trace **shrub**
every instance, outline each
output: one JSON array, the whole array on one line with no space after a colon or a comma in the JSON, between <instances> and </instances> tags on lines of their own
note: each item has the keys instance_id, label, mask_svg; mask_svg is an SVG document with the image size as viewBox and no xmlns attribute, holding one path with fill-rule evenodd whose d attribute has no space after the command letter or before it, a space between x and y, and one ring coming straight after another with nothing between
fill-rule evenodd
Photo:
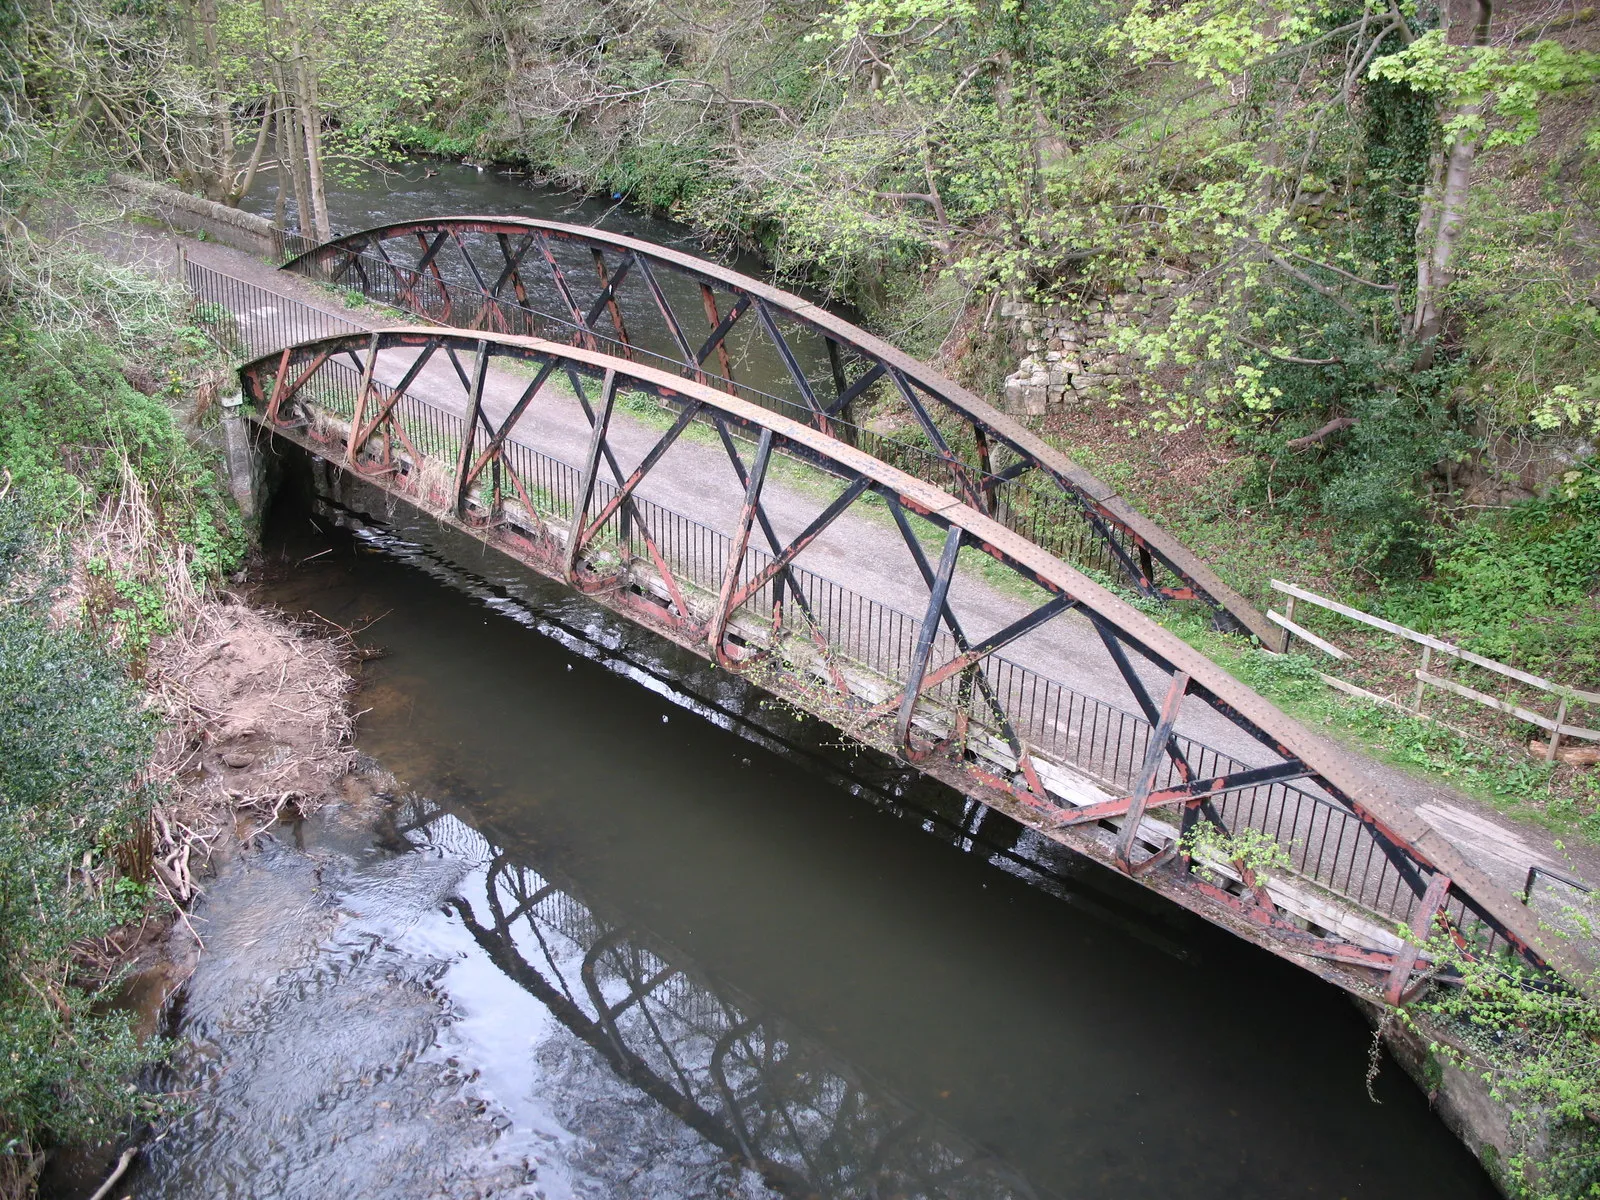
<instances>
[{"instance_id":1,"label":"shrub","mask_svg":"<svg viewBox=\"0 0 1600 1200\"><path fill-rule=\"evenodd\" d=\"M77 623L57 624L50 617L63 575L16 494L0 502L0 1065L0 1181L27 1173L16 1168L39 1146L103 1139L145 1103L129 1082L135 1068L160 1054L159 1044L139 1045L125 1013L95 1011L97 980L79 971L73 949L142 911L140 889L105 887L93 870L147 820L153 792L140 781L153 749L154 725L122 660L96 632Z\"/></svg>"},{"instance_id":2,"label":"shrub","mask_svg":"<svg viewBox=\"0 0 1600 1200\"><path fill-rule=\"evenodd\" d=\"M1388 614L1404 623L1450 633L1474 650L1496 658L1570 677L1593 678L1600 663L1600 487L1600 471L1572 471L1556 494L1450 528L1433 539L1435 573L1428 583L1393 591L1385 608Z\"/></svg>"}]
</instances>

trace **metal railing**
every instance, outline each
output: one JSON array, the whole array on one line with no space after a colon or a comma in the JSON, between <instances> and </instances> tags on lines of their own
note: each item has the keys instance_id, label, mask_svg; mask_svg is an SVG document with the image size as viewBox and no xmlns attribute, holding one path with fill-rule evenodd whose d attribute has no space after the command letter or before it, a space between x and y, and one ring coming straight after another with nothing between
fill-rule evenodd
<instances>
[{"instance_id":1,"label":"metal railing","mask_svg":"<svg viewBox=\"0 0 1600 1200\"><path fill-rule=\"evenodd\" d=\"M1409 921L1420 899L1370 828L1340 803L1311 790L1280 782L1223 794L1212 802L1230 833L1257 830L1278 844L1293 874L1366 911L1386 927ZM1153 727L1141 716L1094 698L998 654L984 659L982 669L1015 732L1031 752L1090 778L1117 795L1132 789L1146 755ZM796 565L791 572L832 655L883 680L885 695L905 685L921 622L916 618ZM681 586L711 598L721 586L732 545L728 535L644 498L635 497L636 523L615 512L601 537L622 559L648 561L641 521ZM535 521L563 529L572 522L581 470L513 439L507 446L505 499L528 498ZM402 444L374 451L382 456L410 450L435 461L404 466L447 487L459 454L464 419L407 393L393 409ZM309 379L300 393L329 416L346 423L352 418L361 376L351 365L333 360ZM972 729L998 741L1003 728L993 711L955 675L925 694L949 725L963 705ZM1198 779L1234 774L1254 766L1181 734L1174 741ZM1498 936L1457 897L1448 911L1465 938L1490 949ZM771 614L776 583L769 583L741 606L746 617L763 622ZM742 578L747 582L773 560L752 545L746 557ZM615 494L615 486L598 479L587 514L597 514ZM1183 778L1169 759L1158 772L1156 789L1179 786ZM934 639L935 661L953 657L958 649L942 628ZM391 390L374 381L376 403L386 403ZM477 430L475 453L485 449L488 436Z\"/></svg>"},{"instance_id":2,"label":"metal railing","mask_svg":"<svg viewBox=\"0 0 1600 1200\"><path fill-rule=\"evenodd\" d=\"M225 348L248 359L314 338L364 330L366 326L188 259L184 262L185 279L196 304L195 314Z\"/></svg>"}]
</instances>

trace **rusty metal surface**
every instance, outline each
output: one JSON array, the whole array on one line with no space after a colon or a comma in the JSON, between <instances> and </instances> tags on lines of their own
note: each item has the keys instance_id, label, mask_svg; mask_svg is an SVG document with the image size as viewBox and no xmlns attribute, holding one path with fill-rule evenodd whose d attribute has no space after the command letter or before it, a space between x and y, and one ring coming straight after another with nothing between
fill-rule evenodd
<instances>
[{"instance_id":1,"label":"rusty metal surface","mask_svg":"<svg viewBox=\"0 0 1600 1200\"><path fill-rule=\"evenodd\" d=\"M679 346L687 370L703 381L711 378L704 366L714 350L719 355L723 378L732 379L724 340L732 324L751 306L814 412L814 422L825 431L847 401L837 348L845 347L887 375L938 451L954 467L956 489L979 508L985 507L986 485L970 480L922 409L917 389L971 426L979 450L978 474L986 474L992 446L1007 446L1023 464L1043 473L1082 507L1084 518L1106 543L1111 563L1145 594L1159 598L1196 598L1210 605L1224 622L1259 638L1264 646L1282 648L1284 633L1181 543L1075 461L961 385L890 344L804 298L693 255L641 240L586 227L513 216L455 215L387 224L347 235L292 259L283 269L304 274L320 273L337 283L348 271L372 294L371 272L392 272L402 306L416 308L425 273L444 299L439 318L447 326L468 324L451 311L453 291L439 274L438 257L448 237L471 268L480 297L497 307L512 300L499 292L512 283L517 303L527 300L520 272L536 258L545 263L575 327L591 331L601 311L609 312L618 351L631 356L632 348L614 298L635 263ZM671 305L650 270L652 262L700 284L708 317L717 312L712 288L737 297L737 307L714 323L712 336L697 354L690 348ZM826 410L813 394L773 318L777 313L825 337L840 395ZM551 238L584 245L594 252L600 289L587 314L550 249ZM465 232L495 236L506 264L492 287L460 238ZM383 243L414 240L423 253L415 262L392 261ZM1172 573L1179 585L1163 589L1154 581L1152 558ZM621 255L621 271L606 271L604 250ZM530 239L514 254L509 239L515 235ZM599 338L591 332L585 339L592 350L600 347ZM536 241L540 255L527 253Z\"/></svg>"},{"instance_id":2,"label":"rusty metal surface","mask_svg":"<svg viewBox=\"0 0 1600 1200\"><path fill-rule=\"evenodd\" d=\"M579 347L485 332L403 327L321 339L256 359L240 369L241 381L269 427L541 570L592 592L611 608L737 670L762 661L754 642L737 645L726 636L752 530L760 516L761 477L772 450L819 463L852 484L840 509L868 490L944 529L948 545L973 545L1030 582L1086 611L1118 654L1134 653L1170 679L1166 705L1159 705L1134 671L1130 680L1156 731L1144 769L1123 805L1120 829L1110 810L1093 826L1075 819L1083 810L1041 785L1027 747L1019 750L1016 777L1008 778L968 752L961 723L926 748L902 736L890 748L923 770L1189 908L1348 988L1411 970L1421 961L1415 947L1391 936L1384 945L1289 918L1244 862L1233 863L1242 891L1218 887L1171 836L1126 821L1129 810L1179 804L1186 829L1203 820L1221 826L1210 799L1221 791L1250 785L1253 774L1197 779L1167 736L1180 699L1208 705L1281 759L1279 774L1303 776L1360 821L1412 891L1406 910L1419 936L1437 920L1461 931L1470 917L1518 954L1572 977L1577 968L1542 935L1536 916L1477 869L1400 798L1368 784L1353 763L1148 617L1096 582L960 500L809 425L676 374ZM320 411L306 402L325 373L339 369L362 379L353 411L366 407L375 354L475 353L472 376L458 368L468 402L481 388L483 364L495 356L567 370L571 379L605 380L606 401L592 420L595 440L584 474L592 477L606 451L604 414L618 388L642 391L678 406L681 417L625 481L618 466L608 512L625 511L631 491L694 414L708 415L722 432L747 497L734 556L725 570L717 609L709 618L690 610L663 556L650 549L669 599L625 587L628 574L585 575L579 564L601 521L589 521L586 495L561 543L506 466L537 529L518 529L496 512L500 488L470 504L464 474L473 460L463 445L456 461L456 479L439 503L407 491L395 436L386 439L379 459L367 444L382 420L393 422L398 397L390 395L351 446L348 417L316 429ZM920 690L915 676L890 681L888 704L846 693L834 708L781 672L760 682L833 721L877 718L906 734ZM773 628L782 625L783 568L795 555L773 545ZM758 443L757 460L747 472L727 436L730 427ZM942 579L922 562L930 596L929 622L947 608ZM1182 788L1154 788L1160 756L1172 758ZM482 421L485 445L504 447L507 430ZM1161 859L1133 864L1136 843Z\"/></svg>"}]
</instances>

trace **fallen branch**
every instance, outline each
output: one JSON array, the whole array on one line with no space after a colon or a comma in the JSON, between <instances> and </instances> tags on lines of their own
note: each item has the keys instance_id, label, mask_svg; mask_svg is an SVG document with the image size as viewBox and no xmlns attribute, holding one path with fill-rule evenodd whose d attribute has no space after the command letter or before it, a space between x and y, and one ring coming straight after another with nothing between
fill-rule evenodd
<instances>
[{"instance_id":1,"label":"fallen branch","mask_svg":"<svg viewBox=\"0 0 1600 1200\"><path fill-rule=\"evenodd\" d=\"M1328 437L1335 433L1359 424L1357 419L1349 417L1335 418L1313 433L1287 441L1286 446L1289 450L1298 452L1321 442Z\"/></svg>"},{"instance_id":2,"label":"fallen branch","mask_svg":"<svg viewBox=\"0 0 1600 1200\"><path fill-rule=\"evenodd\" d=\"M129 1147L123 1151L111 1173L90 1198L90 1200L103 1200L126 1171L138 1151L138 1147Z\"/></svg>"},{"instance_id":3,"label":"fallen branch","mask_svg":"<svg viewBox=\"0 0 1600 1200\"><path fill-rule=\"evenodd\" d=\"M1247 347L1267 355L1275 360L1296 365L1321 366L1341 364L1343 360L1337 357L1321 358L1308 358L1286 354L1268 347L1241 337L1240 342Z\"/></svg>"}]
</instances>

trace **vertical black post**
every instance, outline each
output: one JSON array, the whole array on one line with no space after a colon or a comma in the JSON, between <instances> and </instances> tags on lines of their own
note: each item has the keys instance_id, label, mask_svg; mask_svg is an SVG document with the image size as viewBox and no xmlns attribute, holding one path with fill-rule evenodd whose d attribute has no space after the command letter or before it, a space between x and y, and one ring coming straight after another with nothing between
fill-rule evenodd
<instances>
[{"instance_id":1,"label":"vertical black post","mask_svg":"<svg viewBox=\"0 0 1600 1200\"><path fill-rule=\"evenodd\" d=\"M912 718L934 640L937 634L964 533L960 526L952 525L948 531L940 563L930 588L929 604L921 626L898 717L896 739L897 747L906 745L909 737Z\"/></svg>"},{"instance_id":2,"label":"vertical black post","mask_svg":"<svg viewBox=\"0 0 1600 1200\"><path fill-rule=\"evenodd\" d=\"M477 345L477 353L473 375L469 390L468 407L462 433L462 441L456 476L455 516L464 521L470 484L469 473L472 465L477 429L481 419L482 397L489 355L489 343L481 339Z\"/></svg>"},{"instance_id":3,"label":"vertical black post","mask_svg":"<svg viewBox=\"0 0 1600 1200\"><path fill-rule=\"evenodd\" d=\"M833 382L836 390L836 401L847 393L848 387L843 362L838 342L831 337L825 338ZM853 446L858 444L854 419L854 401L840 407L836 415L842 423L842 428L835 428L840 439Z\"/></svg>"}]
</instances>

